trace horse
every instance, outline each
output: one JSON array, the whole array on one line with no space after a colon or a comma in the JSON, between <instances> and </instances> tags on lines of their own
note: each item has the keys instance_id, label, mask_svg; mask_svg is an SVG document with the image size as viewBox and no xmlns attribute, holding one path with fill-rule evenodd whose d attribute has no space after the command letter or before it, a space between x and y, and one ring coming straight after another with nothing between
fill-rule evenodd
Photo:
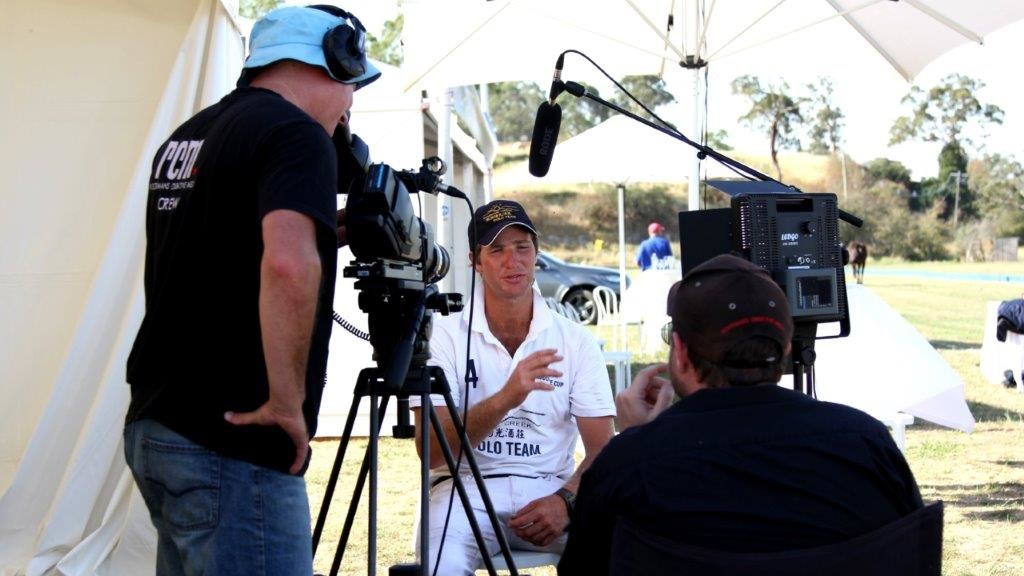
<instances>
[{"instance_id":1,"label":"horse","mask_svg":"<svg viewBox=\"0 0 1024 576\"><path fill-rule=\"evenodd\" d=\"M864 270L868 254L868 250L865 244L858 242L851 242L847 247L849 258L849 262L853 271L854 276L858 284L863 284Z\"/></svg>"}]
</instances>

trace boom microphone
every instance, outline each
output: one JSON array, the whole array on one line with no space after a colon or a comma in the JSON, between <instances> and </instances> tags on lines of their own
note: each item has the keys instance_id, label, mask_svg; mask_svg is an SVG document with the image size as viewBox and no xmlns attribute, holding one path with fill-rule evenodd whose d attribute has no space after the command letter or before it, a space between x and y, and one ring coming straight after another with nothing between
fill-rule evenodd
<instances>
[{"instance_id":1,"label":"boom microphone","mask_svg":"<svg viewBox=\"0 0 1024 576\"><path fill-rule=\"evenodd\" d=\"M555 101L560 93L565 89L564 84L561 80L561 73L564 63L564 52L557 59L548 101L542 102L538 109L532 136L529 160L529 172L536 177L542 177L546 175L552 162L553 152L559 132L561 119L561 108Z\"/></svg>"},{"instance_id":2,"label":"boom microphone","mask_svg":"<svg viewBox=\"0 0 1024 576\"><path fill-rule=\"evenodd\" d=\"M536 177L542 177L546 175L551 165L553 153L559 132L561 119L561 107L546 101L541 103L538 109L531 142L529 161L529 172Z\"/></svg>"}]
</instances>

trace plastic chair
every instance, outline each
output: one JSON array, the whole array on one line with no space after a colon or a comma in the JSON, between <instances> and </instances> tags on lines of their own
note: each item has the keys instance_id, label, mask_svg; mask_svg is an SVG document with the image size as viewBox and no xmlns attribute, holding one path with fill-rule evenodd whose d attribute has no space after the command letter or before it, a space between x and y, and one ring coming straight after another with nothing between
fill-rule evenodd
<instances>
[{"instance_id":1,"label":"plastic chair","mask_svg":"<svg viewBox=\"0 0 1024 576\"><path fill-rule=\"evenodd\" d=\"M604 325L613 326L612 349L616 351L625 349L626 345L624 332L624 325L619 310L619 306L618 297L612 289L602 286L597 286L592 291L597 313L597 325Z\"/></svg>"},{"instance_id":2,"label":"plastic chair","mask_svg":"<svg viewBox=\"0 0 1024 576\"><path fill-rule=\"evenodd\" d=\"M558 302L553 298L548 298L544 299L549 309L558 314L579 323L580 319L578 311L573 306Z\"/></svg>"},{"instance_id":3,"label":"plastic chair","mask_svg":"<svg viewBox=\"0 0 1024 576\"><path fill-rule=\"evenodd\" d=\"M512 550L511 553L516 566L517 570L551 565L556 566L560 559L560 555L555 553L519 550ZM508 570L508 566L505 562L503 555L499 552L491 558L496 570Z\"/></svg>"},{"instance_id":4,"label":"plastic chair","mask_svg":"<svg viewBox=\"0 0 1024 576\"><path fill-rule=\"evenodd\" d=\"M941 576L943 503L938 501L870 533L844 542L807 549L767 553L743 553L714 550L687 545L645 532L630 521L620 518L617 522L613 533L610 575L643 574L649 576L685 574L744 576L806 576L819 575L840 576Z\"/></svg>"}]
</instances>

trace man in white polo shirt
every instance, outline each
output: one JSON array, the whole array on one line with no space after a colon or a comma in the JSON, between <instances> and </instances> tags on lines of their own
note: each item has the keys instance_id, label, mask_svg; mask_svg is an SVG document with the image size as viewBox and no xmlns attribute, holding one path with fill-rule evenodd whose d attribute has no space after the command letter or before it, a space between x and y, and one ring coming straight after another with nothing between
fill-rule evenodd
<instances>
[{"instance_id":1,"label":"man in white polo shirt","mask_svg":"<svg viewBox=\"0 0 1024 576\"><path fill-rule=\"evenodd\" d=\"M445 373L495 510L512 548L561 552L580 476L613 435L614 406L607 371L598 343L584 327L550 312L533 282L538 246L537 231L520 203L497 199L477 209L469 229L472 263L479 276L474 298L473 326L469 325L471 307L467 305L461 314L434 318L430 364L442 367ZM437 574L470 574L482 565L482 558L457 494L436 438L432 438L430 453L432 472L430 495L430 569L432 574L443 536L444 541ZM459 475L463 478L490 555L499 550L492 526L488 520L477 489L464 459ZM431 397L450 445L457 458L461 447L449 413L440 397ZM576 468L574 454L577 436L582 438L586 457ZM425 429L416 397L410 399L416 418L417 435ZM452 509L446 535L444 529L450 502ZM467 384L467 357L472 361Z\"/></svg>"}]
</instances>

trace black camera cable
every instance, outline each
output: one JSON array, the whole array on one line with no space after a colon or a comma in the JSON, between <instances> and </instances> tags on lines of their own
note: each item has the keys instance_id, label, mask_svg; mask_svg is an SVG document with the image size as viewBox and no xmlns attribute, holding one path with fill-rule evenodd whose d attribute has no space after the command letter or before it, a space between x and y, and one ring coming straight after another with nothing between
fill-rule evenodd
<instances>
[{"instance_id":1,"label":"black camera cable","mask_svg":"<svg viewBox=\"0 0 1024 576\"><path fill-rule=\"evenodd\" d=\"M476 371L471 356L472 331L476 300L475 295L476 278L475 267L475 254L471 265L474 269L470 279L468 323L466 338L466 351L463 383L464 387L462 396L463 404L461 417L464 426L468 426L468 399L471 382L476 383ZM465 450L460 450L455 467L452 473L453 478L449 492L449 500L437 553L432 574L436 576L444 546L454 504L455 486L455 478L459 475ZM461 196L452 194L453 197L460 197L465 200L469 210L473 241L470 251L474 254L478 236L475 222L473 205L466 195L460 192ZM473 514L473 510L465 510L466 515ZM447 187L445 194L450 190L456 190L452 187ZM473 446L467 446L466 450L472 450ZM487 554L486 550L481 550L481 554Z\"/></svg>"}]
</instances>

